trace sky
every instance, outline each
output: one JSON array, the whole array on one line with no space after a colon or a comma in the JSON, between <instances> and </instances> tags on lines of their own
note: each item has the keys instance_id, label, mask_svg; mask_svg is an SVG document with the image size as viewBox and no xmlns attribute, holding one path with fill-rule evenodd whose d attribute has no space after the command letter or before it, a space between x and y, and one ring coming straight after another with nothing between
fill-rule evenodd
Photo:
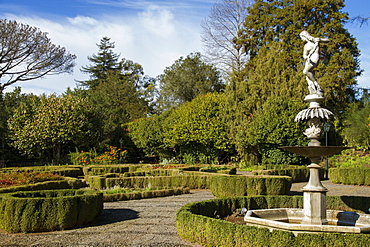
<instances>
[{"instance_id":1,"label":"sky","mask_svg":"<svg viewBox=\"0 0 370 247\"><path fill-rule=\"evenodd\" d=\"M162 74L165 68L170 66L181 57L185 57L193 52L203 52L201 37L201 22L208 16L213 5L218 0L79 0L0 0L0 18L13 20L40 28L41 31L46 32L53 43L64 47L72 54L77 55L76 64L73 74L47 76L43 79L24 82L18 82L8 87L5 91L12 91L15 86L20 86L23 93L46 94L63 92L69 87L76 88L76 81L89 80L89 75L80 72L81 67L91 64L87 57L97 53L99 43L102 37L109 37L115 44L115 51L121 57L141 64L146 74L152 77ZM364 71L362 76L358 78L358 87L370 88L370 24L349 23L345 26L357 40L361 54L360 59L361 67ZM358 16L370 17L370 0L346 0L346 6L343 11L348 13L351 18Z\"/></svg>"}]
</instances>

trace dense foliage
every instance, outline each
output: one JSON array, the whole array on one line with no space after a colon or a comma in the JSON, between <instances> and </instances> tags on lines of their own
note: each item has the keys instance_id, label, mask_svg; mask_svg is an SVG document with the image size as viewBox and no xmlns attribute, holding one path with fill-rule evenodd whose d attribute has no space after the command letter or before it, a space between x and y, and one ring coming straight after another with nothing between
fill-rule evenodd
<instances>
[{"instance_id":1,"label":"dense foliage","mask_svg":"<svg viewBox=\"0 0 370 247\"><path fill-rule=\"evenodd\" d=\"M94 131L88 119L94 114L91 107L87 103L86 99L69 95L62 96L53 95L37 97L31 95L25 100L21 102L19 106L8 120L9 138L12 142L11 144L19 150L26 154L38 155L47 154L46 152L51 151L53 155L53 164L59 164L63 147L68 145L85 143L94 138Z\"/></svg>"},{"instance_id":2,"label":"dense foliage","mask_svg":"<svg viewBox=\"0 0 370 247\"><path fill-rule=\"evenodd\" d=\"M304 29L315 37L327 38L331 41L320 46L320 61L317 67L316 75L318 82L324 90L326 99L321 105L335 113L336 119L329 133L329 145L340 145L344 143L365 151L369 149L369 126L370 122L368 98L365 91L362 98L356 98L356 78L361 72L358 59L360 54L355 39L343 26L349 18L342 10L344 6L344 0L322 0L303 1L281 0L256 0L247 10L239 8L250 1L221 1L215 4L209 19L204 22L209 34L219 31L217 37L209 37L214 51L221 51L223 47L217 47L217 38L223 37L233 51L243 56L243 60L234 60L225 66L233 69L228 78L222 78L215 66L205 62L200 53L194 52L177 60L155 79L145 75L142 65L124 58L114 51L115 45L108 37L103 37L97 45L99 51L88 58L90 64L82 67L81 71L89 75L89 79L80 81L76 89L68 89L64 95L39 96L23 94L18 89L0 96L0 166L22 153L28 158L35 158L56 163L66 162L69 152L75 164L123 162L206 163L223 163L238 161L240 166L253 165L302 164L304 159L281 150L278 146L307 145L307 141L302 133L307 126L303 123L293 123L296 113L309 106L302 101L308 93L306 80L303 73L304 61L302 57L304 42L298 35ZM240 18L227 23L219 22L225 18L229 20L232 16ZM116 147L114 155L107 154L107 147ZM223 36L228 29L232 35Z\"/></svg>"},{"instance_id":3,"label":"dense foliage","mask_svg":"<svg viewBox=\"0 0 370 247\"><path fill-rule=\"evenodd\" d=\"M159 76L159 97L157 101L159 111L161 112L165 110L171 109L184 103L192 100L199 95L211 92L220 92L225 87L221 80L219 73L214 66L207 64L201 60L201 56L200 53L191 53L185 58L181 57L172 65L164 70L163 74Z\"/></svg>"},{"instance_id":4,"label":"dense foliage","mask_svg":"<svg viewBox=\"0 0 370 247\"><path fill-rule=\"evenodd\" d=\"M271 109L275 106L274 113L282 101L294 106L294 110L306 108L300 103L308 93L305 77L302 72L303 68L302 54L304 42L299 38L299 34L302 30L306 30L315 37L328 37L331 41L321 47L320 62L317 68L316 76L320 85L325 89L326 102L322 106L330 109L337 117L338 125L342 124L343 110L354 98L355 93L354 88L356 76L360 74L357 43L344 27L344 23L348 18L347 14L342 12L344 5L342 0L310 1L302 1L280 0L275 1L263 0L256 0L249 10L244 25L243 35L236 43L243 45L250 58L243 71L234 74L231 78L226 91L227 97L228 122L231 128L231 136L241 156L245 158L248 154L255 153L264 156L268 150L260 151L258 145L250 141L243 141L245 135L250 140L261 138L261 142L268 140L273 140L273 148L280 144L285 134L281 135L276 136L271 130L279 127L281 121L268 121L269 115L266 108L269 102ZM258 118L257 114L262 114L261 119L266 118L264 128L260 127L260 131L250 131L250 124ZM287 117L291 119L292 116L282 114L279 118L282 122L288 122ZM294 134L290 137L295 139L295 145L299 145L303 141ZM290 133L284 137L289 137Z\"/></svg>"}]
</instances>

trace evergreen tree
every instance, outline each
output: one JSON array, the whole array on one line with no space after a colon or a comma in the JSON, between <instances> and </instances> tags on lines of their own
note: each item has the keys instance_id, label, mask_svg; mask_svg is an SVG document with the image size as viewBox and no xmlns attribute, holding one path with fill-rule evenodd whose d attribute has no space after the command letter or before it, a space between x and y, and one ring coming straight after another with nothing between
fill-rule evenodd
<instances>
[{"instance_id":1,"label":"evergreen tree","mask_svg":"<svg viewBox=\"0 0 370 247\"><path fill-rule=\"evenodd\" d=\"M250 126L258 118L257 114L266 114L266 101L275 104L283 100L294 102L295 115L299 112L298 106L305 108L301 103L305 96L309 94L306 81L302 71L304 61L302 57L304 42L299 38L299 33L304 30L316 37L328 37L331 41L322 47L316 76L320 85L324 88L326 101L323 105L331 110L340 118L340 113L345 109L346 105L354 99L354 87L356 83L356 76L360 74L358 58L359 54L356 41L343 26L348 17L341 10L344 6L343 0L316 0L308 1L278 0L274 1L266 0L256 0L254 5L250 8L244 25L243 38L236 42L243 45L250 58L243 71L234 74L227 86L227 114L231 129L231 135L240 153L245 157L252 153L256 153L261 156L261 149L252 141L261 138L268 138L265 133L251 131ZM277 128L275 121L265 121L265 129L268 134L271 124ZM287 115L282 113L281 121L285 122ZM248 140L242 139L249 135ZM275 144L279 144L278 137ZM260 120L258 124L263 124ZM255 135L251 139L250 135ZM302 141L297 140L297 144Z\"/></svg>"},{"instance_id":2,"label":"evergreen tree","mask_svg":"<svg viewBox=\"0 0 370 247\"><path fill-rule=\"evenodd\" d=\"M113 52L114 43L110 42L110 38L103 37L98 45L99 53L88 58L93 64L88 66L82 67L82 71L90 74L90 80L81 83L82 86L87 86L86 90L76 90L81 94L87 96L100 116L103 126L102 125L103 132L101 136L103 140L101 143L111 145L118 146L120 139L126 137L121 125L137 118L143 117L150 112L149 101L152 100L155 86L155 79L145 76L141 65L130 60L124 59L120 59L119 55Z\"/></svg>"},{"instance_id":3,"label":"evergreen tree","mask_svg":"<svg viewBox=\"0 0 370 247\"><path fill-rule=\"evenodd\" d=\"M122 68L121 63L118 61L120 56L112 51L115 47L114 42L110 42L110 38L104 37L100 40L100 44L97 44L99 51L97 54L94 54L87 59L94 64L90 65L81 67L81 71L85 73L90 74L90 80L80 82L82 85L92 89L96 87L99 83L99 80L106 79L108 71L120 71Z\"/></svg>"},{"instance_id":4,"label":"evergreen tree","mask_svg":"<svg viewBox=\"0 0 370 247\"><path fill-rule=\"evenodd\" d=\"M354 87L356 83L356 77L361 73L358 58L360 54L354 37L344 28L344 23L350 18L340 10L344 7L344 0L315 0L307 1L279 0L275 1L263 0L257 0L251 8L245 22L244 38L240 40L251 57L247 74L248 78L252 72L253 73L256 62L260 59L259 53L264 49L274 49L272 43L277 42L283 44L279 51L279 56L285 56L290 58L281 70L288 70L301 75L297 84L301 83L306 84L305 79L302 73L303 69L301 66L303 62L302 54L304 42L298 36L301 31L305 30L315 37L327 37L330 41L321 49L320 60L317 70L316 78L321 86L325 90L326 106L335 112L335 114L339 114L354 97ZM291 89L295 90L296 86ZM309 94L307 90L305 94Z\"/></svg>"}]
</instances>

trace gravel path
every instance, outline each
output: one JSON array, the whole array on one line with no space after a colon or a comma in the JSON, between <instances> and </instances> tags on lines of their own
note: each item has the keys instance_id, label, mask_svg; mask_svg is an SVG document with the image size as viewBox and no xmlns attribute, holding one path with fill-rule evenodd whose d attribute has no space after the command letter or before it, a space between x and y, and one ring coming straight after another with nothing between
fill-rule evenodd
<instances>
[{"instance_id":1,"label":"gravel path","mask_svg":"<svg viewBox=\"0 0 370 247\"><path fill-rule=\"evenodd\" d=\"M192 190L190 194L158 198L104 203L104 209L102 214L90 226L78 229L43 233L21 234L9 234L4 232L0 232L0 246L77 246L81 247L94 246L171 246L196 246L180 238L177 234L175 222L177 210L186 203L204 200L213 198L209 190Z\"/></svg>"},{"instance_id":2,"label":"gravel path","mask_svg":"<svg viewBox=\"0 0 370 247\"><path fill-rule=\"evenodd\" d=\"M23 234L9 234L0 230L0 246L66 246L77 247L100 246L153 246L157 247L166 246L170 247L177 246L198 246L181 239L177 234L175 223L176 213L178 209L186 203L205 200L213 198L209 190L192 190L190 194L167 197L137 200L105 203L103 213L90 225L86 227L78 229L43 233ZM370 196L370 186L350 186L333 184L328 180L322 182L325 187L329 189L328 195L345 195ZM302 194L300 189L308 183L294 183L291 190L292 195Z\"/></svg>"}]
</instances>

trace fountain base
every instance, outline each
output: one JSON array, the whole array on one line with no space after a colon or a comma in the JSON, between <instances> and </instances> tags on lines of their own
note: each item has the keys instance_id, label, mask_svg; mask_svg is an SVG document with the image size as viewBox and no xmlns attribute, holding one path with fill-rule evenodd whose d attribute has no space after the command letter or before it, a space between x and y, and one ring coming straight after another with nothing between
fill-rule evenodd
<instances>
[{"instance_id":1,"label":"fountain base","mask_svg":"<svg viewBox=\"0 0 370 247\"><path fill-rule=\"evenodd\" d=\"M330 232L353 233L370 233L370 215L344 211L330 210L326 210L327 220L328 224L322 225L305 224L303 221L304 217L304 213L303 209L287 208L279 208L277 209L272 209L250 210L245 214L244 220L248 225L268 227L274 229L274 228L287 230L295 232L295 231L314 232Z\"/></svg>"}]
</instances>

